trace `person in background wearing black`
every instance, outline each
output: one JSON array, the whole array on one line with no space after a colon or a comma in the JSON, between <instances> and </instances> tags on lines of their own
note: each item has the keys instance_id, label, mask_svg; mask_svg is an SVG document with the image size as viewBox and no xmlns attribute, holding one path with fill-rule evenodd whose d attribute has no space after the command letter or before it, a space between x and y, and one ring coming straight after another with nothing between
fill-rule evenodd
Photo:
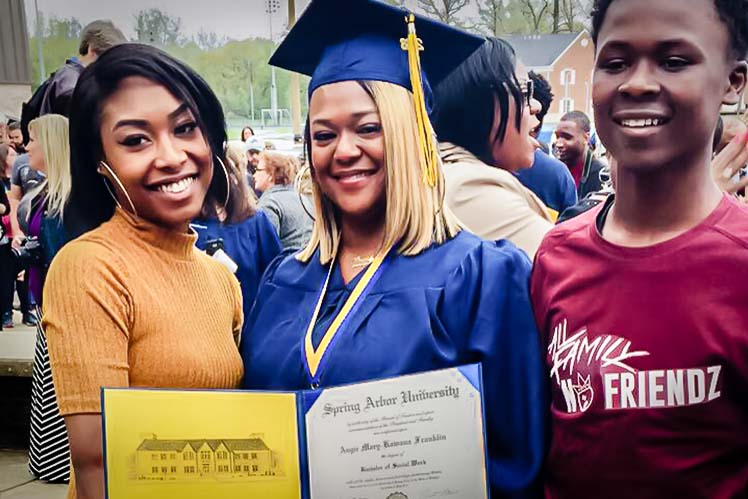
<instances>
[{"instance_id":1,"label":"person in background wearing black","mask_svg":"<svg viewBox=\"0 0 748 499\"><path fill-rule=\"evenodd\" d=\"M516 175L522 184L537 195L553 213L554 218L568 208L575 205L577 201L576 185L567 167L561 162L549 155L548 145L539 140L544 118L550 108L554 96L550 85L545 78L531 70L528 74L533 83L533 97L540 103L541 109L535 116L540 122L531 132L542 148L535 151L533 164L531 168L518 171Z\"/></svg>"},{"instance_id":2,"label":"person in background wearing black","mask_svg":"<svg viewBox=\"0 0 748 499\"><path fill-rule=\"evenodd\" d=\"M111 47L127 41L122 32L109 20L96 20L85 26L82 32L78 51L79 55L65 61L65 64L50 77L49 85L42 101L39 116L52 113L68 116L71 98L79 77L84 68L96 60L100 54Z\"/></svg>"},{"instance_id":3,"label":"person in background wearing black","mask_svg":"<svg viewBox=\"0 0 748 499\"><path fill-rule=\"evenodd\" d=\"M602 186L599 172L605 165L594 157L589 145L591 128L589 116L580 111L573 111L563 115L555 130L556 138L555 145L559 158L569 169L576 185L578 198L582 199L590 193L600 190Z\"/></svg>"}]
</instances>

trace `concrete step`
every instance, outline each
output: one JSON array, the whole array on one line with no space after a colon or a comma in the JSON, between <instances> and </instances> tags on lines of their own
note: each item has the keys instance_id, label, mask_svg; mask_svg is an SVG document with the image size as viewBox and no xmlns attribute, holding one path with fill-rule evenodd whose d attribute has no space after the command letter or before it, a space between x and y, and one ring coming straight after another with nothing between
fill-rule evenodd
<instances>
[{"instance_id":1,"label":"concrete step","mask_svg":"<svg viewBox=\"0 0 748 499\"><path fill-rule=\"evenodd\" d=\"M67 484L48 484L34 479L27 471L27 452L23 450L0 450L0 499L65 499L67 492Z\"/></svg>"}]
</instances>

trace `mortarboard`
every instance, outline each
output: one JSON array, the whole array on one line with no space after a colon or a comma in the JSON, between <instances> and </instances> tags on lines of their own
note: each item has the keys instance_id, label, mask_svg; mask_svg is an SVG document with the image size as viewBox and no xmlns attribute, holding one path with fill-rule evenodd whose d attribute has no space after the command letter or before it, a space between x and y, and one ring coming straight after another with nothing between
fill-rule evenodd
<instances>
[{"instance_id":1,"label":"mortarboard","mask_svg":"<svg viewBox=\"0 0 748 499\"><path fill-rule=\"evenodd\" d=\"M479 47L484 43L485 39L427 18L414 15L405 9L388 5L376 0L313 0L269 60L271 65L311 76L308 94L310 98L315 89L323 85L342 81L361 80L385 81L412 90L424 159L425 177L430 185L434 186L437 155L433 133L428 117L431 94L429 83L437 84Z\"/></svg>"}]
</instances>

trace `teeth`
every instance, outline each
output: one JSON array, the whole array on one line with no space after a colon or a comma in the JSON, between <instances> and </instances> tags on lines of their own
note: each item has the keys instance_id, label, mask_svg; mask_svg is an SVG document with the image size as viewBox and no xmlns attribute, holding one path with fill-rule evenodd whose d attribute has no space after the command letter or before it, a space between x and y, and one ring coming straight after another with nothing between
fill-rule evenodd
<instances>
[{"instance_id":1,"label":"teeth","mask_svg":"<svg viewBox=\"0 0 748 499\"><path fill-rule=\"evenodd\" d=\"M186 190L191 184L195 179L192 177L188 177L181 180L170 184L160 185L158 188L159 191L166 193L180 193Z\"/></svg>"},{"instance_id":2,"label":"teeth","mask_svg":"<svg viewBox=\"0 0 748 499\"><path fill-rule=\"evenodd\" d=\"M361 172L363 173L359 173L351 175L347 175L340 177L340 180L346 182L344 181L352 182L366 177L370 175L370 173L368 172Z\"/></svg>"},{"instance_id":3,"label":"teeth","mask_svg":"<svg viewBox=\"0 0 748 499\"><path fill-rule=\"evenodd\" d=\"M621 123L623 126L633 128L639 128L651 126L658 126L663 122L659 119L630 119L626 120L622 120Z\"/></svg>"}]
</instances>

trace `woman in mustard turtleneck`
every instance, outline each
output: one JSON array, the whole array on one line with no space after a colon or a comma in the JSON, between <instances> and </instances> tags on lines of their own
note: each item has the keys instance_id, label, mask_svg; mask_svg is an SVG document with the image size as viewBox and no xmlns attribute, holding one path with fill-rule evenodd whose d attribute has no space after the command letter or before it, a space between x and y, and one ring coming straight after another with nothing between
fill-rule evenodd
<instances>
[{"instance_id":1,"label":"woman in mustard turtleneck","mask_svg":"<svg viewBox=\"0 0 748 499\"><path fill-rule=\"evenodd\" d=\"M156 48L137 44L124 44L108 50L82 73L74 94L71 118L71 162L73 185L65 220L72 232L84 234L63 248L50 267L44 292L44 320L60 413L65 417L76 479L71 481L68 498L104 498L102 463L100 387L237 388L244 371L235 343L242 325L242 299L238 282L225 267L193 247L197 237L188 227L205 202L220 204L230 214L235 207L229 195L222 148L226 138L223 113L215 94L194 71Z\"/></svg>"}]
</instances>

